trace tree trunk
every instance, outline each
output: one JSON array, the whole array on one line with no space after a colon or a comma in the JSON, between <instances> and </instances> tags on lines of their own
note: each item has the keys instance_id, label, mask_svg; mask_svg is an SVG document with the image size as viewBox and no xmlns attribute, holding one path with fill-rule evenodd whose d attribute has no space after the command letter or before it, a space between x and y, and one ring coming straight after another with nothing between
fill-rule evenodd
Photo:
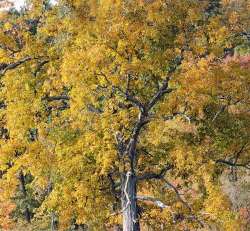
<instances>
[{"instance_id":1,"label":"tree trunk","mask_svg":"<svg viewBox=\"0 0 250 231\"><path fill-rule=\"evenodd\" d=\"M52 212L51 215L51 229L49 230L54 231L58 230L57 229L57 220L56 216L54 212Z\"/></svg>"},{"instance_id":2,"label":"tree trunk","mask_svg":"<svg viewBox=\"0 0 250 231\"><path fill-rule=\"evenodd\" d=\"M29 209L26 207L24 213L25 219L29 224L31 221L31 215Z\"/></svg>"},{"instance_id":3,"label":"tree trunk","mask_svg":"<svg viewBox=\"0 0 250 231\"><path fill-rule=\"evenodd\" d=\"M18 177L20 183L19 186L20 190L23 195L22 195L24 199L25 200L27 196L27 193L25 185L25 177L22 171L20 171ZM29 224L31 221L31 217L32 215L27 205L25 205L25 209L24 214L25 219Z\"/></svg>"},{"instance_id":4,"label":"tree trunk","mask_svg":"<svg viewBox=\"0 0 250 231\"><path fill-rule=\"evenodd\" d=\"M137 194L137 184L135 175L130 172L126 172L128 173L123 177L122 182L122 201L123 221L123 231L138 231L140 230L139 219L138 209L136 196Z\"/></svg>"}]
</instances>

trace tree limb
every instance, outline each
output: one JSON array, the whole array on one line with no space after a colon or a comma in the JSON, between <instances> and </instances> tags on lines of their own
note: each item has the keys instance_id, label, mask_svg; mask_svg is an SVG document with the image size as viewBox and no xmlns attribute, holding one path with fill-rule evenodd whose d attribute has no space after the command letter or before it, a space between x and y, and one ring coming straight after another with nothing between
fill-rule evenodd
<instances>
[{"instance_id":1,"label":"tree limb","mask_svg":"<svg viewBox=\"0 0 250 231\"><path fill-rule=\"evenodd\" d=\"M112 173L109 173L108 175L109 183L110 181L111 193L113 194L117 201L119 201L119 193L116 189L116 184L112 176Z\"/></svg>"},{"instance_id":2,"label":"tree limb","mask_svg":"<svg viewBox=\"0 0 250 231\"><path fill-rule=\"evenodd\" d=\"M236 167L243 167L249 170L250 170L250 166L247 166L250 164L249 162L245 163L240 163L240 164L229 161L227 160L219 159L214 162L219 163L221 163L229 166Z\"/></svg>"},{"instance_id":3,"label":"tree limb","mask_svg":"<svg viewBox=\"0 0 250 231\"><path fill-rule=\"evenodd\" d=\"M188 219L194 220L202 227L204 227L205 226L203 222L199 220L196 216L192 214L191 216L185 216L182 214L176 213L171 210L171 207L163 203L163 202L156 198L149 196L147 196L137 195L137 200L144 201L148 201L153 203L153 204L161 209L165 209L168 208L173 218L173 222L175 223L179 220Z\"/></svg>"},{"instance_id":4,"label":"tree limb","mask_svg":"<svg viewBox=\"0 0 250 231\"><path fill-rule=\"evenodd\" d=\"M45 64L49 63L49 60L46 60L42 61L42 62L38 64L36 69L33 73L34 76L36 77L38 73L39 72L40 72L42 68Z\"/></svg>"},{"instance_id":5,"label":"tree limb","mask_svg":"<svg viewBox=\"0 0 250 231\"><path fill-rule=\"evenodd\" d=\"M144 201L149 201L151 202L158 207L159 207L162 209L171 207L165 204L161 201L160 200L150 196L147 196L137 195L137 200Z\"/></svg>"},{"instance_id":6,"label":"tree limb","mask_svg":"<svg viewBox=\"0 0 250 231\"><path fill-rule=\"evenodd\" d=\"M143 174L145 175L139 176L138 175L137 180L141 181L142 180L159 179L163 179L166 173L174 167L171 165L167 165L162 169L161 169L159 173L154 173L150 172Z\"/></svg>"},{"instance_id":7,"label":"tree limb","mask_svg":"<svg viewBox=\"0 0 250 231\"><path fill-rule=\"evenodd\" d=\"M11 48L10 47L3 44L0 44L0 49L4 50L8 52L11 52L13 54L18 52L21 50L15 50Z\"/></svg>"},{"instance_id":8,"label":"tree limb","mask_svg":"<svg viewBox=\"0 0 250 231\"><path fill-rule=\"evenodd\" d=\"M219 159L214 162L219 163L220 163L233 167L243 167L247 169L250 169L250 165L249 167L250 161L246 163L238 163L238 161L240 157L240 156L245 148L248 144L248 142L244 143L246 144L243 144L239 150L233 153L233 157L229 160L221 159Z\"/></svg>"},{"instance_id":9,"label":"tree limb","mask_svg":"<svg viewBox=\"0 0 250 231\"><path fill-rule=\"evenodd\" d=\"M146 107L147 112L151 110L150 109L163 97L161 96L165 95L166 93L170 93L174 90L169 88L168 87L170 78L168 76L163 82L163 83L159 90L158 91L152 98L149 102Z\"/></svg>"},{"instance_id":10,"label":"tree limb","mask_svg":"<svg viewBox=\"0 0 250 231\"><path fill-rule=\"evenodd\" d=\"M193 212L191 206L184 200L183 199L181 196L181 195L178 190L173 184L168 181L164 179L164 181L166 184L165 188L167 186L168 186L173 189L178 199L189 211L190 214L191 212L191 216L188 217L191 218L198 222L201 226L202 227L204 227L204 223L201 221L199 219Z\"/></svg>"},{"instance_id":11,"label":"tree limb","mask_svg":"<svg viewBox=\"0 0 250 231\"><path fill-rule=\"evenodd\" d=\"M140 109L140 111L144 111L144 105L134 96L130 93L129 92L131 77L129 74L127 80L126 85L126 89L125 91L123 90L118 86L113 85L112 83L105 74L101 72L102 73L96 74L103 76L106 82L114 89L123 95L126 100L132 103L132 104Z\"/></svg>"},{"instance_id":12,"label":"tree limb","mask_svg":"<svg viewBox=\"0 0 250 231\"><path fill-rule=\"evenodd\" d=\"M90 104L88 104L87 107L88 111L91 112L98 114L102 114L103 112L104 111L99 108L96 108L94 105Z\"/></svg>"},{"instance_id":13,"label":"tree limb","mask_svg":"<svg viewBox=\"0 0 250 231\"><path fill-rule=\"evenodd\" d=\"M0 75L4 75L8 70L10 70L14 69L24 63L31 60L32 59L29 55L28 57L26 57L22 59L19 60L19 61L12 63L3 65L4 64L1 64L0 69ZM2 69L1 67L2 66Z\"/></svg>"},{"instance_id":14,"label":"tree limb","mask_svg":"<svg viewBox=\"0 0 250 231\"><path fill-rule=\"evenodd\" d=\"M212 120L213 123L221 113L224 112L227 107L227 105L222 105L219 111L217 112L216 113Z\"/></svg>"},{"instance_id":15,"label":"tree limb","mask_svg":"<svg viewBox=\"0 0 250 231\"><path fill-rule=\"evenodd\" d=\"M190 206L187 202L182 199L181 195L178 190L173 184L166 180L163 181L166 183L166 186L164 187L168 186L173 189L178 198L178 200L188 208L189 212L192 212L192 210Z\"/></svg>"},{"instance_id":16,"label":"tree limb","mask_svg":"<svg viewBox=\"0 0 250 231\"><path fill-rule=\"evenodd\" d=\"M60 95L62 96L46 96L41 99L44 100L45 100L49 102L54 101L67 100L71 99L69 97L65 95Z\"/></svg>"},{"instance_id":17,"label":"tree limb","mask_svg":"<svg viewBox=\"0 0 250 231\"><path fill-rule=\"evenodd\" d=\"M191 121L192 118L188 115L183 112L176 112L171 115L163 116L163 118L165 121L170 120L172 120L176 118L176 116L180 116L185 117L183 118L187 120L190 125Z\"/></svg>"}]
</instances>

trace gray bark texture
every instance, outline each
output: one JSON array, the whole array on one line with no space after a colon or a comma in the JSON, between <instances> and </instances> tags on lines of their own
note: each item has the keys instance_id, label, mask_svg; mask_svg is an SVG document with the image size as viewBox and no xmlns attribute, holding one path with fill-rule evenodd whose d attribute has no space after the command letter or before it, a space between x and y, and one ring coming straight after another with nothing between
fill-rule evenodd
<instances>
[{"instance_id":1,"label":"gray bark texture","mask_svg":"<svg viewBox=\"0 0 250 231\"><path fill-rule=\"evenodd\" d=\"M139 231L140 229L139 220L139 216L136 195L137 194L136 189L137 184L136 181L136 177L132 174L129 171L123 179L123 186L122 201L123 221L123 231Z\"/></svg>"}]
</instances>

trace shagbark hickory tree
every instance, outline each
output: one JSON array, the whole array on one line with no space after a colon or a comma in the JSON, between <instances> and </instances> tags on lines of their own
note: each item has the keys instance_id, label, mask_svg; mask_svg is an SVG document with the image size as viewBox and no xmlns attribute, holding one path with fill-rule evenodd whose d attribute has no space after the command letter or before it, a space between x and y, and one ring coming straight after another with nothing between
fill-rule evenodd
<instances>
[{"instance_id":1,"label":"shagbark hickory tree","mask_svg":"<svg viewBox=\"0 0 250 231\"><path fill-rule=\"evenodd\" d=\"M31 0L19 12L13 9L1 11L0 40L1 101L0 210L1 225L3 229L34 230L120 230L128 231L149 230L243 230L245 225L222 188L221 175L226 173L235 181L249 170L249 42L249 1L175 0L60 0L53 6L49 1Z\"/></svg>"}]
</instances>

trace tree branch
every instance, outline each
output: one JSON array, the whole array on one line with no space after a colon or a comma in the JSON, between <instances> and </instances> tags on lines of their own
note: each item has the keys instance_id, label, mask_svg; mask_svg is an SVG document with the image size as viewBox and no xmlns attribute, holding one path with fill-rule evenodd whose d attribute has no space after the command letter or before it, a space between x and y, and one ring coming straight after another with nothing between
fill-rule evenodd
<instances>
[{"instance_id":1,"label":"tree branch","mask_svg":"<svg viewBox=\"0 0 250 231\"><path fill-rule=\"evenodd\" d=\"M213 123L221 113L224 112L227 107L227 105L222 105L220 109L215 115L212 120Z\"/></svg>"},{"instance_id":2,"label":"tree branch","mask_svg":"<svg viewBox=\"0 0 250 231\"><path fill-rule=\"evenodd\" d=\"M137 195L137 200L144 201L148 201L153 202L153 204L162 209L171 207L167 205L160 201L160 200L150 196L147 196Z\"/></svg>"},{"instance_id":3,"label":"tree branch","mask_svg":"<svg viewBox=\"0 0 250 231\"><path fill-rule=\"evenodd\" d=\"M126 90L124 91L118 86L113 85L111 81L109 80L105 74L101 72L102 73L100 73L96 75L100 75L104 77L106 82L114 89L116 90L124 96L126 100L132 103L132 104L140 109L140 111L144 111L145 110L144 106L136 97L129 93L130 84L131 78L131 77L129 74L128 76L126 84Z\"/></svg>"},{"instance_id":4,"label":"tree branch","mask_svg":"<svg viewBox=\"0 0 250 231\"><path fill-rule=\"evenodd\" d=\"M191 216L184 216L184 214L182 214L176 213L171 210L171 207L163 203L163 202L156 198L149 196L147 196L137 195L137 200L144 201L148 201L153 203L153 204L161 209L163 209L168 208L173 218L173 222L175 223L180 220L186 219L190 220L191 219L196 221L202 227L204 227L205 226L203 222L199 220L196 216L192 214Z\"/></svg>"},{"instance_id":5,"label":"tree branch","mask_svg":"<svg viewBox=\"0 0 250 231\"><path fill-rule=\"evenodd\" d=\"M165 121L170 120L172 120L176 118L176 116L180 116L185 117L183 118L187 120L190 125L191 121L192 118L188 115L183 112L176 112L171 115L163 116L163 118Z\"/></svg>"},{"instance_id":6,"label":"tree branch","mask_svg":"<svg viewBox=\"0 0 250 231\"><path fill-rule=\"evenodd\" d=\"M112 176L112 173L109 173L108 175L109 183L110 181L111 193L113 194L117 201L119 201L119 194L120 194L116 189L117 186Z\"/></svg>"},{"instance_id":7,"label":"tree branch","mask_svg":"<svg viewBox=\"0 0 250 231\"><path fill-rule=\"evenodd\" d=\"M234 164L236 164L237 163L240 156L244 149L247 145L249 143L245 143L244 146L243 144L239 151L235 153L235 157Z\"/></svg>"},{"instance_id":8,"label":"tree branch","mask_svg":"<svg viewBox=\"0 0 250 231\"><path fill-rule=\"evenodd\" d=\"M246 143L242 145L240 149L237 151L233 153L234 157L230 158L232 159L230 160L219 159L214 162L219 163L220 163L233 167L243 167L250 170L250 166L248 166L250 163L250 161L246 163L237 163L239 159L239 158L243 151L246 146L247 146L248 142L246 142Z\"/></svg>"},{"instance_id":9,"label":"tree branch","mask_svg":"<svg viewBox=\"0 0 250 231\"><path fill-rule=\"evenodd\" d=\"M0 75L4 75L8 70L10 70L14 69L24 63L31 60L32 58L28 56L28 57L23 58L16 62L8 64L1 64L0 69Z\"/></svg>"},{"instance_id":10,"label":"tree branch","mask_svg":"<svg viewBox=\"0 0 250 231\"><path fill-rule=\"evenodd\" d=\"M88 104L87 107L88 111L91 112L98 114L102 114L103 112L104 111L100 109L95 107L94 105L90 104Z\"/></svg>"},{"instance_id":11,"label":"tree branch","mask_svg":"<svg viewBox=\"0 0 250 231\"><path fill-rule=\"evenodd\" d=\"M49 63L49 60L46 60L42 61L42 62L38 64L36 69L33 73L34 76L36 77L38 73L39 72L40 72L42 68L45 64Z\"/></svg>"},{"instance_id":12,"label":"tree branch","mask_svg":"<svg viewBox=\"0 0 250 231\"><path fill-rule=\"evenodd\" d=\"M0 44L0 49L4 50L8 52L11 52L13 54L18 52L21 50L15 50L11 48L10 47L3 44Z\"/></svg>"},{"instance_id":13,"label":"tree branch","mask_svg":"<svg viewBox=\"0 0 250 231\"><path fill-rule=\"evenodd\" d=\"M158 91L152 98L149 102L146 107L146 111L148 112L162 97L164 95L167 93L169 93L173 91L173 89L168 88L170 78L168 76L163 82L163 83L159 90Z\"/></svg>"},{"instance_id":14,"label":"tree branch","mask_svg":"<svg viewBox=\"0 0 250 231\"><path fill-rule=\"evenodd\" d=\"M113 86L113 88L120 92L125 98L127 101L131 102L134 106L138 107L141 112L144 112L145 111L145 107L136 97L129 93L128 89L127 88L125 93L121 88L117 86Z\"/></svg>"},{"instance_id":15,"label":"tree branch","mask_svg":"<svg viewBox=\"0 0 250 231\"><path fill-rule=\"evenodd\" d=\"M192 212L192 209L187 202L182 199L181 195L178 190L173 184L166 180L163 181L166 183L166 186L164 187L168 186L173 189L178 198L178 200L188 208L189 212Z\"/></svg>"},{"instance_id":16,"label":"tree branch","mask_svg":"<svg viewBox=\"0 0 250 231\"><path fill-rule=\"evenodd\" d=\"M240 164L229 161L227 160L219 159L214 162L219 163L221 163L229 166L236 167L243 167L249 170L250 170L250 166L247 166L250 164L249 162L247 163L240 163Z\"/></svg>"},{"instance_id":17,"label":"tree branch","mask_svg":"<svg viewBox=\"0 0 250 231\"><path fill-rule=\"evenodd\" d=\"M143 174L145 175L139 176L138 175L137 180L141 181L142 180L159 179L163 179L165 175L169 170L173 169L173 165L167 165L162 169L161 169L159 173L154 173L150 172Z\"/></svg>"},{"instance_id":18,"label":"tree branch","mask_svg":"<svg viewBox=\"0 0 250 231\"><path fill-rule=\"evenodd\" d=\"M191 218L198 222L201 226L202 227L204 227L204 223L198 219L198 217L194 214L190 205L184 200L183 199L181 196L181 195L178 190L173 184L166 180L163 181L166 183L166 186L164 187L168 186L173 189L178 199L189 211L190 214L191 212L191 216L188 218Z\"/></svg>"},{"instance_id":19,"label":"tree branch","mask_svg":"<svg viewBox=\"0 0 250 231\"><path fill-rule=\"evenodd\" d=\"M54 101L67 100L71 99L69 97L65 95L60 95L62 96L46 96L41 99L44 100L45 100L49 102Z\"/></svg>"}]
</instances>

